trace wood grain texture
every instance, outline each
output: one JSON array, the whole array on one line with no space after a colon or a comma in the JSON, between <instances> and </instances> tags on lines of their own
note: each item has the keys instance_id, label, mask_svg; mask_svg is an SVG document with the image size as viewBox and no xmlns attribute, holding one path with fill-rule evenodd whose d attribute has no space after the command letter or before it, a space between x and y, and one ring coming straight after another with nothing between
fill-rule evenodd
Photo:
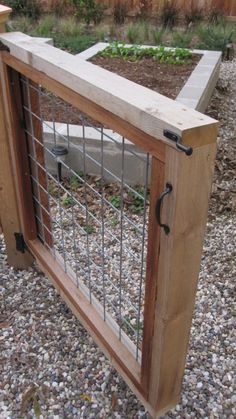
<instances>
[{"instance_id":1,"label":"wood grain texture","mask_svg":"<svg viewBox=\"0 0 236 419\"><path fill-rule=\"evenodd\" d=\"M195 149L192 156L188 157L181 153L177 153L169 148L166 153L165 181L172 183L173 191L168 197L168 204L163 206L163 217L169 225L171 230L168 237L161 231L160 253L156 285L155 323L152 345L152 352L149 401L156 411L163 413L167 408L176 404L180 394L193 312L203 243L204 232L207 218L208 202L211 186L216 147L214 143Z\"/></svg>"},{"instance_id":2,"label":"wood grain texture","mask_svg":"<svg viewBox=\"0 0 236 419\"><path fill-rule=\"evenodd\" d=\"M117 75L54 47L40 42L30 37L26 38L20 33L10 33L0 35L0 39L10 48L12 56L31 66L36 70L40 71L77 93L122 119L151 136L158 142L163 142L175 148L175 144L163 135L163 129L169 129L183 137L184 144L194 147L208 143L212 137L203 136L205 125L211 126L216 133L216 121L198 112L142 86L134 83Z\"/></svg>"},{"instance_id":3,"label":"wood grain texture","mask_svg":"<svg viewBox=\"0 0 236 419\"><path fill-rule=\"evenodd\" d=\"M154 324L155 316L154 318L156 299L156 287L160 247L160 228L157 223L156 218L156 203L164 189L164 174L165 164L152 157L151 185L150 186L150 202L148 231L147 264L145 292L144 315L144 326L142 348L142 361L141 378L143 386L148 390L150 379L150 374L152 351L153 349L152 342L154 330Z\"/></svg>"},{"instance_id":4,"label":"wood grain texture","mask_svg":"<svg viewBox=\"0 0 236 419\"><path fill-rule=\"evenodd\" d=\"M28 135L28 148L31 154L37 162L37 164L31 161L31 166L34 173L34 178L38 180L39 186L35 192L40 205L39 217L42 223L39 227L41 231L41 236L46 244L49 248L53 246L52 224L51 222L49 201L47 176L45 168L44 143L43 142L43 128L40 116L39 86L30 80L28 87L28 94L24 95L29 112L25 111L25 119L27 131L32 135Z\"/></svg>"},{"instance_id":5,"label":"wood grain texture","mask_svg":"<svg viewBox=\"0 0 236 419\"><path fill-rule=\"evenodd\" d=\"M17 196L18 191L16 187L17 172L14 166L13 151L11 144L14 136L12 128L11 111L11 99L9 87L9 80L6 68L1 59L1 53L0 56L0 80L1 84L0 95L0 217L6 245L6 251L9 265L18 268L26 268L32 264L32 257L28 252L22 253L16 250L16 245L14 233L22 231L22 222L18 205L19 205L19 195Z\"/></svg>"}]
</instances>

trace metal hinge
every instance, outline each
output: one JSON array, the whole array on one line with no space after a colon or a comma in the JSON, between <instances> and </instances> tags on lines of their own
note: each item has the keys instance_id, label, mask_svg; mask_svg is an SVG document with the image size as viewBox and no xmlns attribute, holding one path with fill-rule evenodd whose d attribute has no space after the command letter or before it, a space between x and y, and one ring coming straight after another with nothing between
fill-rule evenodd
<instances>
[{"instance_id":1,"label":"metal hinge","mask_svg":"<svg viewBox=\"0 0 236 419\"><path fill-rule=\"evenodd\" d=\"M191 147L188 147L182 144L181 141L181 137L177 134L173 132L168 130L164 130L163 133L164 136L169 139L176 142L176 148L184 152L185 152L185 154L189 156L192 154L193 150Z\"/></svg>"},{"instance_id":2,"label":"metal hinge","mask_svg":"<svg viewBox=\"0 0 236 419\"><path fill-rule=\"evenodd\" d=\"M26 244L24 240L23 234L21 233L14 232L16 233L14 233L16 244L16 250L22 253L24 253L27 248Z\"/></svg>"}]
</instances>

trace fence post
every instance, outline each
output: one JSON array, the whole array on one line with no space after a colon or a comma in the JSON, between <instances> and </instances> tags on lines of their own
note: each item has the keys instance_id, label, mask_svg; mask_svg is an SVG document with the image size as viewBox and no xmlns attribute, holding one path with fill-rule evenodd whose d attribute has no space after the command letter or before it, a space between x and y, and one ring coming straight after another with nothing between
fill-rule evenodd
<instances>
[{"instance_id":1,"label":"fence post","mask_svg":"<svg viewBox=\"0 0 236 419\"><path fill-rule=\"evenodd\" d=\"M1 83L0 96L0 219L6 245L7 256L9 265L18 268L26 268L32 264L33 258L27 250L23 252L16 249L16 244L15 233L21 233L22 229L18 205L17 196L14 179L15 179L15 174L13 168L10 148L9 143L9 136L11 134L6 122L6 115L8 104L11 101L9 97L4 101L4 91L6 86L2 84L7 82L2 71L4 67L0 56ZM11 12L10 8L0 5L0 32L5 32L5 24Z\"/></svg>"},{"instance_id":2,"label":"fence post","mask_svg":"<svg viewBox=\"0 0 236 419\"><path fill-rule=\"evenodd\" d=\"M185 365L191 324L194 307L202 250L205 226L207 220L208 202L211 189L212 179L216 149L217 125L205 127L198 134L206 139L206 145L194 148L192 156L188 156L167 146L166 151L164 185L170 182L173 188L170 194L164 200L162 210L162 221L170 226L170 232L167 236L162 229L160 239L152 254L153 263L157 269L152 272L152 280L149 284L152 288L149 292L153 297L153 311L148 323L149 333L149 341L148 354L143 355L142 376L143 384L148 386L149 402L160 416L178 402L181 390L181 386ZM157 267L155 261L158 257ZM187 133L188 138L192 135Z\"/></svg>"}]
</instances>

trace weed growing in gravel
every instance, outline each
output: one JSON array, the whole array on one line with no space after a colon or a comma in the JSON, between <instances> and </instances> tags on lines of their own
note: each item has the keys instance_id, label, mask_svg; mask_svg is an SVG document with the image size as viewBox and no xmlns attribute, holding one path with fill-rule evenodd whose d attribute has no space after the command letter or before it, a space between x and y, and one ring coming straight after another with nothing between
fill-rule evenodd
<instances>
[{"instance_id":1,"label":"weed growing in gravel","mask_svg":"<svg viewBox=\"0 0 236 419\"><path fill-rule=\"evenodd\" d=\"M88 225L84 226L84 229L87 234L91 234L95 232L95 229L93 225L91 224L86 224Z\"/></svg>"}]
</instances>

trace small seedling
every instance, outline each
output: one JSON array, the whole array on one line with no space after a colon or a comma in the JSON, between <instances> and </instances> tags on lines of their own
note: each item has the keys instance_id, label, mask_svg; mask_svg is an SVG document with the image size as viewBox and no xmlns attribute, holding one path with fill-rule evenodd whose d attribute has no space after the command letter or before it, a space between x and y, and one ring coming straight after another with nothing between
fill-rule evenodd
<instances>
[{"instance_id":1,"label":"small seedling","mask_svg":"<svg viewBox=\"0 0 236 419\"><path fill-rule=\"evenodd\" d=\"M84 229L87 234L91 234L95 232L95 229L93 225L89 224L87 224L84 228Z\"/></svg>"},{"instance_id":2,"label":"small seedling","mask_svg":"<svg viewBox=\"0 0 236 419\"><path fill-rule=\"evenodd\" d=\"M118 209L120 208L121 204L121 198L120 196L112 195L109 199L109 201L113 206L114 207Z\"/></svg>"},{"instance_id":3,"label":"small seedling","mask_svg":"<svg viewBox=\"0 0 236 419\"><path fill-rule=\"evenodd\" d=\"M71 196L68 196L64 198L62 202L63 206L68 207L69 207L75 204L75 202Z\"/></svg>"},{"instance_id":4,"label":"small seedling","mask_svg":"<svg viewBox=\"0 0 236 419\"><path fill-rule=\"evenodd\" d=\"M113 228L114 228L119 224L119 220L115 217L113 217L110 219L110 223Z\"/></svg>"},{"instance_id":5,"label":"small seedling","mask_svg":"<svg viewBox=\"0 0 236 419\"><path fill-rule=\"evenodd\" d=\"M82 181L83 180L79 179L83 177L83 172L76 172L76 174L73 174L70 179L70 185L72 189L76 189L81 185Z\"/></svg>"}]
</instances>

